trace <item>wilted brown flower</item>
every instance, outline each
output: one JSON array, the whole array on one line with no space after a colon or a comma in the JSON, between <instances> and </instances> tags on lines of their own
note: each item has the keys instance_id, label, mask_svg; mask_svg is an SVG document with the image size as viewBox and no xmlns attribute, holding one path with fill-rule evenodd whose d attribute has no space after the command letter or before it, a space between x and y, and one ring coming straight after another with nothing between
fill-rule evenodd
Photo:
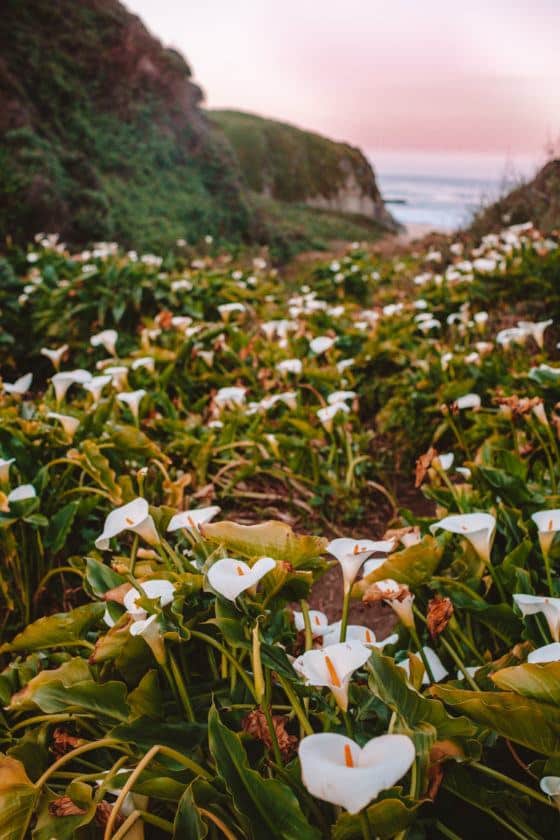
<instances>
[{"instance_id":1,"label":"wilted brown flower","mask_svg":"<svg viewBox=\"0 0 560 840\"><path fill-rule=\"evenodd\" d=\"M406 545L415 542L420 541L420 530L419 526L407 526L397 529L390 529L386 530L383 536L383 540L394 539L399 541Z\"/></svg>"},{"instance_id":2,"label":"wilted brown flower","mask_svg":"<svg viewBox=\"0 0 560 840\"><path fill-rule=\"evenodd\" d=\"M161 329L165 330L169 330L172 325L173 313L165 308L159 312L155 319L155 321Z\"/></svg>"},{"instance_id":3,"label":"wilted brown flower","mask_svg":"<svg viewBox=\"0 0 560 840\"><path fill-rule=\"evenodd\" d=\"M453 614L454 610L452 601L447 597L437 594L428 602L427 625L432 638L439 636L445 629Z\"/></svg>"},{"instance_id":4,"label":"wilted brown flower","mask_svg":"<svg viewBox=\"0 0 560 840\"><path fill-rule=\"evenodd\" d=\"M97 806L95 814L95 824L104 829L106 826L114 806L105 800L102 800ZM114 823L114 827L117 828L123 824L125 818L119 813L116 818Z\"/></svg>"},{"instance_id":5,"label":"wilted brown flower","mask_svg":"<svg viewBox=\"0 0 560 840\"><path fill-rule=\"evenodd\" d=\"M531 413L534 408L542 404L542 399L538 397L529 398L525 397L521 398L515 394L510 396L497 396L494 401L505 410L511 413L511 416L516 417Z\"/></svg>"},{"instance_id":6,"label":"wilted brown flower","mask_svg":"<svg viewBox=\"0 0 560 840\"><path fill-rule=\"evenodd\" d=\"M256 739L262 742L268 749L272 749L272 740L270 731L264 714L261 709L255 709L248 714L244 719L242 723L243 730ZM272 721L282 758L286 761L295 753L298 743L298 738L288 733L285 727L288 719L286 716L272 715Z\"/></svg>"},{"instance_id":7,"label":"wilted brown flower","mask_svg":"<svg viewBox=\"0 0 560 840\"><path fill-rule=\"evenodd\" d=\"M419 488L422 484L429 468L434 460L437 456L437 450L433 447L431 447L417 459L416 463L415 484L415 488Z\"/></svg>"},{"instance_id":8,"label":"wilted brown flower","mask_svg":"<svg viewBox=\"0 0 560 840\"><path fill-rule=\"evenodd\" d=\"M367 603L372 603L380 601L397 601L402 602L407 598L411 597L411 593L408 586L392 580L385 580L371 584L366 590L362 600Z\"/></svg>"},{"instance_id":9,"label":"wilted brown flower","mask_svg":"<svg viewBox=\"0 0 560 840\"><path fill-rule=\"evenodd\" d=\"M65 817L85 814L87 810L79 807L73 802L69 796L63 795L50 802L48 808L49 814L56 817Z\"/></svg>"},{"instance_id":10,"label":"wilted brown flower","mask_svg":"<svg viewBox=\"0 0 560 840\"><path fill-rule=\"evenodd\" d=\"M62 728L57 726L52 735L51 750L57 757L60 757L86 742L84 740L72 735Z\"/></svg>"}]
</instances>

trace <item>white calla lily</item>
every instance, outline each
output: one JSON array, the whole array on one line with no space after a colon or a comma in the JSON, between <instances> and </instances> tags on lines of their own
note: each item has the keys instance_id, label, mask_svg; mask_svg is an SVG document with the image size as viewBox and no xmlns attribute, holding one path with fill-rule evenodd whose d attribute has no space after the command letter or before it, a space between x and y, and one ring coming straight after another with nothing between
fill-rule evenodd
<instances>
[{"instance_id":1,"label":"white calla lily","mask_svg":"<svg viewBox=\"0 0 560 840\"><path fill-rule=\"evenodd\" d=\"M164 579L149 579L151 580L141 581L140 585L147 598L152 599L159 599L159 603L162 608L172 602L174 594L175 588L171 581ZM125 595L123 599L123 604L125 608L134 620L142 620L148 617L147 611L137 605L137 601L144 596L137 589L131 588Z\"/></svg>"},{"instance_id":2,"label":"white calla lily","mask_svg":"<svg viewBox=\"0 0 560 840\"><path fill-rule=\"evenodd\" d=\"M146 618L133 621L129 628L129 633L133 636L141 637L151 649L157 662L162 665L166 662L165 646L159 625L158 615L154 614Z\"/></svg>"},{"instance_id":3,"label":"white calla lily","mask_svg":"<svg viewBox=\"0 0 560 840\"><path fill-rule=\"evenodd\" d=\"M58 413L56 412L48 412L47 418L55 420L59 422L68 438L72 439L74 436L80 424L80 420L72 416Z\"/></svg>"},{"instance_id":4,"label":"white calla lily","mask_svg":"<svg viewBox=\"0 0 560 840\"><path fill-rule=\"evenodd\" d=\"M308 612L312 635L314 637L322 637L328 630L328 619L325 613L317 610L309 610ZM303 612L293 610L294 625L297 631L301 632L305 630L305 622Z\"/></svg>"},{"instance_id":5,"label":"white calla lily","mask_svg":"<svg viewBox=\"0 0 560 840\"><path fill-rule=\"evenodd\" d=\"M138 370L144 368L153 373L155 369L155 361L153 357L149 356L134 359L131 364L131 370Z\"/></svg>"},{"instance_id":6,"label":"white calla lily","mask_svg":"<svg viewBox=\"0 0 560 840\"><path fill-rule=\"evenodd\" d=\"M16 379L14 383L4 382L2 383L3 389L5 393L10 394L23 395L30 389L33 378L33 373L28 373Z\"/></svg>"},{"instance_id":7,"label":"white calla lily","mask_svg":"<svg viewBox=\"0 0 560 840\"><path fill-rule=\"evenodd\" d=\"M560 642L560 598L556 598L526 594L514 594L513 599L515 604L519 609L524 617L528 615L543 613L547 621L552 638L556 642Z\"/></svg>"},{"instance_id":8,"label":"white calla lily","mask_svg":"<svg viewBox=\"0 0 560 840\"><path fill-rule=\"evenodd\" d=\"M90 343L92 347L103 346L106 351L111 355L116 356L116 345L118 338L118 332L113 329L106 329L95 335L90 338Z\"/></svg>"},{"instance_id":9,"label":"white calla lily","mask_svg":"<svg viewBox=\"0 0 560 840\"><path fill-rule=\"evenodd\" d=\"M303 365L301 360L297 358L287 359L277 363L276 368L277 371L283 374L292 374L297 375L301 374L303 369Z\"/></svg>"},{"instance_id":10,"label":"white calla lily","mask_svg":"<svg viewBox=\"0 0 560 840\"><path fill-rule=\"evenodd\" d=\"M543 349L544 343L544 333L548 327L553 324L553 319L537 322L520 321L517 326L527 334L531 336L536 342L540 349Z\"/></svg>"},{"instance_id":11,"label":"white calla lily","mask_svg":"<svg viewBox=\"0 0 560 840\"><path fill-rule=\"evenodd\" d=\"M540 779L540 789L553 800L558 808L560 808L560 776L546 776Z\"/></svg>"},{"instance_id":12,"label":"white calla lily","mask_svg":"<svg viewBox=\"0 0 560 840\"><path fill-rule=\"evenodd\" d=\"M219 506L208 506L202 508L179 512L173 516L169 522L167 529L168 532L173 532L181 529L185 529L191 531L198 531L199 526L211 521L221 510Z\"/></svg>"},{"instance_id":13,"label":"white calla lily","mask_svg":"<svg viewBox=\"0 0 560 840\"><path fill-rule=\"evenodd\" d=\"M146 396L146 391L142 389L130 392L122 392L117 395L117 401L118 401L128 406L135 420L138 421L139 417L139 409L140 403L144 396Z\"/></svg>"},{"instance_id":14,"label":"white calla lily","mask_svg":"<svg viewBox=\"0 0 560 840\"><path fill-rule=\"evenodd\" d=\"M217 405L221 407L228 406L240 406L245 403L246 395L246 388L237 386L221 387L216 394L214 400Z\"/></svg>"},{"instance_id":15,"label":"white calla lily","mask_svg":"<svg viewBox=\"0 0 560 840\"><path fill-rule=\"evenodd\" d=\"M425 658L432 672L435 682L439 682L447 677L449 673L434 650L428 646L423 646L422 650ZM396 664L405 671L408 678L410 675L410 661L407 659ZM432 682L425 670L422 680L422 685L428 685ZM417 652L416 656L421 656ZM479 669L476 667L475 671Z\"/></svg>"},{"instance_id":16,"label":"white calla lily","mask_svg":"<svg viewBox=\"0 0 560 840\"><path fill-rule=\"evenodd\" d=\"M530 652L527 658L527 662L533 664L540 664L558 661L560 661L560 642L555 642L540 647Z\"/></svg>"},{"instance_id":17,"label":"white calla lily","mask_svg":"<svg viewBox=\"0 0 560 840\"><path fill-rule=\"evenodd\" d=\"M112 377L112 383L116 390L120 391L128 386L128 368L123 365L110 365L104 368L104 372Z\"/></svg>"},{"instance_id":18,"label":"white calla lily","mask_svg":"<svg viewBox=\"0 0 560 840\"><path fill-rule=\"evenodd\" d=\"M233 601L243 592L256 586L258 582L276 566L276 561L269 557L260 557L252 567L242 561L231 558L226 558L219 560L211 566L207 574L208 581L213 590L227 599Z\"/></svg>"},{"instance_id":19,"label":"white calla lily","mask_svg":"<svg viewBox=\"0 0 560 840\"><path fill-rule=\"evenodd\" d=\"M112 382L112 377L109 375L101 375L99 376L95 376L83 383L83 387L92 395L94 405L97 405L101 397L103 389Z\"/></svg>"},{"instance_id":20,"label":"white calla lily","mask_svg":"<svg viewBox=\"0 0 560 840\"><path fill-rule=\"evenodd\" d=\"M317 410L316 414L321 423L329 433L332 431L333 421L336 416L339 412L347 413L351 412L349 407L345 402L342 401L326 406Z\"/></svg>"},{"instance_id":21,"label":"white calla lily","mask_svg":"<svg viewBox=\"0 0 560 840\"><path fill-rule=\"evenodd\" d=\"M543 554L547 555L549 551L556 534L560 531L560 509L555 509L551 510L545 510L534 513L531 518L537 527L539 541Z\"/></svg>"},{"instance_id":22,"label":"white calla lily","mask_svg":"<svg viewBox=\"0 0 560 840\"><path fill-rule=\"evenodd\" d=\"M337 538L329 543L326 550L336 558L342 569L344 584L344 593L349 592L364 562L374 553L383 549L379 549L380 542L369 540L357 540L349 538ZM384 545L387 541L382 541Z\"/></svg>"},{"instance_id":23,"label":"white calla lily","mask_svg":"<svg viewBox=\"0 0 560 840\"><path fill-rule=\"evenodd\" d=\"M331 394L327 397L327 403L331 405L335 404L349 400L354 400L358 396L357 392L353 391L341 390L342 391L337 391Z\"/></svg>"},{"instance_id":24,"label":"white calla lily","mask_svg":"<svg viewBox=\"0 0 560 840\"><path fill-rule=\"evenodd\" d=\"M478 410L481 406L481 399L479 395L473 393L469 393L460 397L454 402L454 406L459 410Z\"/></svg>"},{"instance_id":25,"label":"white calla lily","mask_svg":"<svg viewBox=\"0 0 560 840\"><path fill-rule=\"evenodd\" d=\"M30 484L25 484L15 487L7 496L8 503L25 501L31 498L35 498L37 494L35 488Z\"/></svg>"},{"instance_id":26,"label":"white calla lily","mask_svg":"<svg viewBox=\"0 0 560 840\"><path fill-rule=\"evenodd\" d=\"M358 641L367 646L374 647L381 649L388 644L392 644L398 640L398 634L393 634L380 641L377 640L375 632L366 626L358 625L347 625L346 632L346 641ZM340 639L342 622L338 621L328 626L324 634L323 641L323 647L328 647L340 643Z\"/></svg>"},{"instance_id":27,"label":"white calla lily","mask_svg":"<svg viewBox=\"0 0 560 840\"><path fill-rule=\"evenodd\" d=\"M329 687L340 709L346 712L348 705L348 691L353 672L364 664L370 658L370 649L359 641L350 641L333 644L325 649L308 650L292 662L294 670L305 680L307 684L319 687Z\"/></svg>"},{"instance_id":28,"label":"white calla lily","mask_svg":"<svg viewBox=\"0 0 560 840\"><path fill-rule=\"evenodd\" d=\"M462 514L450 515L430 526L430 530L433 535L439 529L463 536L469 541L479 556L485 563L489 562L496 529L496 520L491 514L483 513Z\"/></svg>"},{"instance_id":29,"label":"white calla lily","mask_svg":"<svg viewBox=\"0 0 560 840\"><path fill-rule=\"evenodd\" d=\"M64 399L69 388L74 384L78 384L83 385L93 378L88 371L81 369L75 369L70 371L64 371L56 374L50 379L55 391L56 402L59 403Z\"/></svg>"},{"instance_id":30,"label":"white calla lily","mask_svg":"<svg viewBox=\"0 0 560 840\"><path fill-rule=\"evenodd\" d=\"M128 503L113 510L106 518L102 534L95 541L96 547L101 550L109 550L110 539L116 537L124 531L129 530L140 535L149 545L157 545L160 541L154 522L149 512L149 506L146 500L140 497Z\"/></svg>"},{"instance_id":31,"label":"white calla lily","mask_svg":"<svg viewBox=\"0 0 560 840\"><path fill-rule=\"evenodd\" d=\"M52 349L44 347L40 349L40 354L44 356L50 360L54 367L56 371L58 371L63 357L69 348L68 344L65 344L58 348Z\"/></svg>"},{"instance_id":32,"label":"white calla lily","mask_svg":"<svg viewBox=\"0 0 560 840\"><path fill-rule=\"evenodd\" d=\"M335 343L335 339L329 336L320 336L315 338L310 341L310 348L316 355L320 355L326 352L333 347Z\"/></svg>"},{"instance_id":33,"label":"white calla lily","mask_svg":"<svg viewBox=\"0 0 560 840\"><path fill-rule=\"evenodd\" d=\"M299 746L299 754L303 784L313 796L344 808L353 814L362 810L384 790L391 787L407 773L415 758L414 744L408 736L399 734L386 734L370 740L363 748L346 736L334 733L317 733L303 738Z\"/></svg>"}]
</instances>

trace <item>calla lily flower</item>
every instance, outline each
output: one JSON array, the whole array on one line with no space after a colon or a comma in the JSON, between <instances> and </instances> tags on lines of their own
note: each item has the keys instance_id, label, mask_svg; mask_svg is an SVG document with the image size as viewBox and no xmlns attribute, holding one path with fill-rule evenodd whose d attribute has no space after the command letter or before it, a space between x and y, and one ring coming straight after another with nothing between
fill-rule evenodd
<instances>
[{"instance_id":1,"label":"calla lily flower","mask_svg":"<svg viewBox=\"0 0 560 840\"><path fill-rule=\"evenodd\" d=\"M72 439L75 435L76 431L80 424L80 420L72 416L62 414L55 412L48 412L47 418L57 420L62 426L64 431L68 438Z\"/></svg>"},{"instance_id":2,"label":"calla lily flower","mask_svg":"<svg viewBox=\"0 0 560 840\"><path fill-rule=\"evenodd\" d=\"M538 529L538 533L539 541L543 554L547 555L549 551L555 536L560 530L560 509L554 509L552 510L545 510L534 513L531 517Z\"/></svg>"},{"instance_id":3,"label":"calla lily flower","mask_svg":"<svg viewBox=\"0 0 560 840\"><path fill-rule=\"evenodd\" d=\"M481 399L479 395L472 393L461 396L456 401L455 399L454 406L459 410L478 410L481 405Z\"/></svg>"},{"instance_id":4,"label":"calla lily flower","mask_svg":"<svg viewBox=\"0 0 560 840\"><path fill-rule=\"evenodd\" d=\"M228 321L231 314L235 312L244 312L246 308L242 303L237 302L233 302L220 305L217 308L223 320L226 322Z\"/></svg>"},{"instance_id":5,"label":"calla lily flower","mask_svg":"<svg viewBox=\"0 0 560 840\"><path fill-rule=\"evenodd\" d=\"M0 484L6 484L9 479L9 471L11 464L15 462L15 458L8 459L4 459L0 458Z\"/></svg>"},{"instance_id":6,"label":"calla lily flower","mask_svg":"<svg viewBox=\"0 0 560 840\"><path fill-rule=\"evenodd\" d=\"M129 628L129 632L131 636L137 636L143 638L152 651L156 660L160 664L164 664L166 660L165 647L164 641L159 626L158 616L155 613L147 618L133 621Z\"/></svg>"},{"instance_id":7,"label":"calla lily flower","mask_svg":"<svg viewBox=\"0 0 560 840\"><path fill-rule=\"evenodd\" d=\"M113 329L106 329L95 335L90 338L90 343L92 347L103 346L106 351L111 355L116 356L116 343L118 339L118 332Z\"/></svg>"},{"instance_id":8,"label":"calla lily flower","mask_svg":"<svg viewBox=\"0 0 560 840\"><path fill-rule=\"evenodd\" d=\"M553 323L552 319L539 322L532 322L522 321L518 322L518 328L522 330L527 334L533 337L540 349L543 349L544 343L544 331Z\"/></svg>"},{"instance_id":9,"label":"calla lily flower","mask_svg":"<svg viewBox=\"0 0 560 840\"><path fill-rule=\"evenodd\" d=\"M101 397L101 393L106 386L112 382L112 377L109 375L101 375L99 376L95 376L83 383L83 388L91 393L94 405L97 405Z\"/></svg>"},{"instance_id":10,"label":"calla lily flower","mask_svg":"<svg viewBox=\"0 0 560 840\"><path fill-rule=\"evenodd\" d=\"M340 709L345 712L348 707L348 690L353 672L362 666L370 658L370 649L357 640L332 645L325 649L307 651L295 660L292 664L295 671L310 685L321 687L329 687Z\"/></svg>"},{"instance_id":11,"label":"calla lily flower","mask_svg":"<svg viewBox=\"0 0 560 840\"><path fill-rule=\"evenodd\" d=\"M20 485L15 488L8 494L7 499L9 503L24 501L31 498L35 498L37 494L35 488L30 484L23 484L25 485Z\"/></svg>"},{"instance_id":12,"label":"calla lily flower","mask_svg":"<svg viewBox=\"0 0 560 840\"><path fill-rule=\"evenodd\" d=\"M271 408L279 402L282 402L292 410L295 410L297 406L297 392L293 391L283 393L269 396L262 399L258 405L264 410L267 410Z\"/></svg>"},{"instance_id":13,"label":"calla lily flower","mask_svg":"<svg viewBox=\"0 0 560 840\"><path fill-rule=\"evenodd\" d=\"M408 736L399 734L387 734L372 739L362 748L350 738L336 733L317 733L303 738L299 746L299 755L303 784L313 796L344 808L353 814L362 810L385 789L390 788L407 773L415 758L414 744Z\"/></svg>"},{"instance_id":14,"label":"calla lily flower","mask_svg":"<svg viewBox=\"0 0 560 840\"><path fill-rule=\"evenodd\" d=\"M167 531L172 532L182 529L186 529L190 531L198 531L200 525L210 522L221 510L219 506L209 506L207 507L179 512L172 517L168 524Z\"/></svg>"},{"instance_id":15,"label":"calla lily flower","mask_svg":"<svg viewBox=\"0 0 560 840\"><path fill-rule=\"evenodd\" d=\"M285 374L293 374L298 375L302 373L303 367L302 361L297 358L292 359L287 359L277 363L276 368L280 373Z\"/></svg>"},{"instance_id":16,"label":"calla lily flower","mask_svg":"<svg viewBox=\"0 0 560 840\"><path fill-rule=\"evenodd\" d=\"M546 618L552 637L555 642L560 642L560 598L556 598L541 596L537 596L526 594L514 594L513 599L515 604L519 609L524 617L542 612Z\"/></svg>"},{"instance_id":17,"label":"calla lily flower","mask_svg":"<svg viewBox=\"0 0 560 840\"><path fill-rule=\"evenodd\" d=\"M2 382L4 393L21 395L25 394L30 389L33 378L33 373L27 373L12 383L6 382Z\"/></svg>"},{"instance_id":18,"label":"calla lily flower","mask_svg":"<svg viewBox=\"0 0 560 840\"><path fill-rule=\"evenodd\" d=\"M134 359L131 364L131 370L137 370L143 368L145 368L151 372L154 372L155 368L155 361L153 357L149 356Z\"/></svg>"},{"instance_id":19,"label":"calla lily flower","mask_svg":"<svg viewBox=\"0 0 560 840\"><path fill-rule=\"evenodd\" d=\"M72 384L78 384L83 385L92 379L91 375L88 371L81 369L76 369L69 371L64 371L56 374L51 378L51 382L54 388L56 401L59 403L64 399L68 390Z\"/></svg>"},{"instance_id":20,"label":"calla lily flower","mask_svg":"<svg viewBox=\"0 0 560 840\"><path fill-rule=\"evenodd\" d=\"M128 406L136 421L138 421L139 415L139 406L141 401L146 394L146 390L140 389L132 392L124 392L117 394L117 400L122 403Z\"/></svg>"},{"instance_id":21,"label":"calla lily flower","mask_svg":"<svg viewBox=\"0 0 560 840\"><path fill-rule=\"evenodd\" d=\"M123 365L111 365L104 368L104 372L112 377L112 383L116 390L122 390L128 386L128 368Z\"/></svg>"},{"instance_id":22,"label":"calla lily flower","mask_svg":"<svg viewBox=\"0 0 560 840\"><path fill-rule=\"evenodd\" d=\"M157 545L160 541L154 522L149 512L148 502L140 497L128 503L113 510L106 518L102 534L96 539L95 544L99 550L109 550L110 539L117 536L127 529L141 536L149 545Z\"/></svg>"},{"instance_id":23,"label":"calla lily flower","mask_svg":"<svg viewBox=\"0 0 560 840\"><path fill-rule=\"evenodd\" d=\"M162 608L172 602L175 589L173 583L165 579L150 579L152 580L141 581L140 584L146 595L150 599L159 599L159 603ZM131 588L125 595L123 599L123 604L125 608L135 621L148 618L148 614L145 609L137 606L137 601L143 597L137 589Z\"/></svg>"},{"instance_id":24,"label":"calla lily flower","mask_svg":"<svg viewBox=\"0 0 560 840\"><path fill-rule=\"evenodd\" d=\"M342 569L344 584L344 593L349 592L363 564L368 558L372 554L383 549L378 548L380 544L385 544L387 541L377 542L370 540L356 540L348 538L338 538L327 544L327 552L333 555L339 563Z\"/></svg>"},{"instance_id":25,"label":"calla lily flower","mask_svg":"<svg viewBox=\"0 0 560 840\"><path fill-rule=\"evenodd\" d=\"M560 808L560 777L556 776L545 776L540 781L540 788L544 793L552 798L556 805Z\"/></svg>"},{"instance_id":26,"label":"calla lily flower","mask_svg":"<svg viewBox=\"0 0 560 840\"><path fill-rule=\"evenodd\" d=\"M355 358L350 358L348 359L344 359L337 362L336 366L339 373L341 373L345 370L351 367L355 364Z\"/></svg>"},{"instance_id":27,"label":"calla lily flower","mask_svg":"<svg viewBox=\"0 0 560 840\"><path fill-rule=\"evenodd\" d=\"M262 557L256 561L252 567L242 561L231 558L226 558L219 560L210 567L207 574L208 581L213 590L227 599L233 601L243 592L253 587L276 566L276 561L269 557Z\"/></svg>"},{"instance_id":28,"label":"calla lily flower","mask_svg":"<svg viewBox=\"0 0 560 840\"><path fill-rule=\"evenodd\" d=\"M316 355L320 355L328 351L335 343L335 339L329 336L320 336L315 338L310 341L310 348Z\"/></svg>"},{"instance_id":29,"label":"calla lily flower","mask_svg":"<svg viewBox=\"0 0 560 840\"><path fill-rule=\"evenodd\" d=\"M492 515L484 513L471 513L465 514L450 515L429 527L432 534L441 529L465 537L471 544L479 556L485 563L489 563L496 527L496 520Z\"/></svg>"},{"instance_id":30,"label":"calla lily flower","mask_svg":"<svg viewBox=\"0 0 560 840\"><path fill-rule=\"evenodd\" d=\"M347 413L350 413L350 408L345 402L341 401L324 407L317 410L316 414L321 423L329 433L332 431L334 417L340 412Z\"/></svg>"},{"instance_id":31,"label":"calla lily flower","mask_svg":"<svg viewBox=\"0 0 560 840\"><path fill-rule=\"evenodd\" d=\"M446 669L438 656L433 649L428 646L423 646L423 652L432 672L435 682L439 682L447 677L449 673ZM405 671L408 677L410 676L410 661L407 659L396 664ZM425 670L422 680L422 685L429 685L431 681ZM475 671L479 669L476 667Z\"/></svg>"},{"instance_id":32,"label":"calla lily flower","mask_svg":"<svg viewBox=\"0 0 560 840\"><path fill-rule=\"evenodd\" d=\"M48 358L51 362L56 370L58 371L60 367L60 364L64 355L68 351L69 347L68 344L65 344L60 347L55 349L51 349L43 347L40 351L40 354Z\"/></svg>"},{"instance_id":33,"label":"calla lily flower","mask_svg":"<svg viewBox=\"0 0 560 840\"><path fill-rule=\"evenodd\" d=\"M539 663L540 664L558 661L560 661L560 642L555 642L550 644L542 646L530 652L527 658L528 663L535 664Z\"/></svg>"},{"instance_id":34,"label":"calla lily flower","mask_svg":"<svg viewBox=\"0 0 560 840\"><path fill-rule=\"evenodd\" d=\"M325 613L317 610L309 610L309 620L313 637L321 637L329 630L328 619ZM294 624L297 631L300 632L305 630L305 624L303 612L301 612L294 610L293 612Z\"/></svg>"},{"instance_id":35,"label":"calla lily flower","mask_svg":"<svg viewBox=\"0 0 560 840\"><path fill-rule=\"evenodd\" d=\"M375 632L369 628L361 625L348 625L346 629L346 641L358 641L367 646L374 647L381 650L385 645L395 643L398 639L398 634L393 634L378 642ZM340 639L342 622L338 621L328 626L324 634L323 641L323 647L328 647L340 643Z\"/></svg>"},{"instance_id":36,"label":"calla lily flower","mask_svg":"<svg viewBox=\"0 0 560 840\"><path fill-rule=\"evenodd\" d=\"M454 460L454 453L443 453L438 455L437 460L439 464L444 471L448 471L453 464Z\"/></svg>"},{"instance_id":37,"label":"calla lily flower","mask_svg":"<svg viewBox=\"0 0 560 840\"><path fill-rule=\"evenodd\" d=\"M413 606L414 596L406 585L399 583L392 579L387 579L376 582L369 586L362 599L367 603L373 603L378 601L382 601L390 606L404 625L409 628L414 628L414 623Z\"/></svg>"},{"instance_id":38,"label":"calla lily flower","mask_svg":"<svg viewBox=\"0 0 560 840\"><path fill-rule=\"evenodd\" d=\"M355 399L359 395L354 391L337 391L327 396L327 403L331 405Z\"/></svg>"},{"instance_id":39,"label":"calla lily flower","mask_svg":"<svg viewBox=\"0 0 560 840\"><path fill-rule=\"evenodd\" d=\"M229 387L224 387L219 389L214 398L215 403L219 406L240 406L244 404L247 388L236 386L231 386Z\"/></svg>"}]
</instances>

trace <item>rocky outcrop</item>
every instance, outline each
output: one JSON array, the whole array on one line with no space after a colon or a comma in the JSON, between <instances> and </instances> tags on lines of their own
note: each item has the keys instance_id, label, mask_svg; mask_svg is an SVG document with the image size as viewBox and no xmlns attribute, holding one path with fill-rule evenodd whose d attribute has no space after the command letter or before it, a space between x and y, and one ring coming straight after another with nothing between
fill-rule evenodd
<instances>
[{"instance_id":1,"label":"rocky outcrop","mask_svg":"<svg viewBox=\"0 0 560 840\"><path fill-rule=\"evenodd\" d=\"M399 226L386 208L377 185L373 169L361 150L344 143L336 142L315 133L303 130L291 125L250 114L228 110L210 112L212 119L225 133L236 153L247 185L253 191L279 201L303 204L314 208L367 217L393 231Z\"/></svg>"}]
</instances>

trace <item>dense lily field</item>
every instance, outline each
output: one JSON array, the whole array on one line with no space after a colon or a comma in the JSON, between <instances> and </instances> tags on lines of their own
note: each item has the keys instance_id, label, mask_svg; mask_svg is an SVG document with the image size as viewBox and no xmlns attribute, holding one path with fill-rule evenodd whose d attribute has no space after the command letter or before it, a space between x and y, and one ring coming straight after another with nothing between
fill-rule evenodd
<instances>
[{"instance_id":1,"label":"dense lily field","mask_svg":"<svg viewBox=\"0 0 560 840\"><path fill-rule=\"evenodd\" d=\"M11 249L0 262L0 702L0 839L103 838L342 840L498 837L536 840L558 836L560 792L560 461L559 242L524 224L472 243L450 240L433 249L382 257L355 244L335 260L278 273L260 256L234 263L209 241L197 256L180 247L165 258L122 251L107 242L77 255L43 234L25 253ZM313 608L321 578L341 569L325 613Z\"/></svg>"}]
</instances>

